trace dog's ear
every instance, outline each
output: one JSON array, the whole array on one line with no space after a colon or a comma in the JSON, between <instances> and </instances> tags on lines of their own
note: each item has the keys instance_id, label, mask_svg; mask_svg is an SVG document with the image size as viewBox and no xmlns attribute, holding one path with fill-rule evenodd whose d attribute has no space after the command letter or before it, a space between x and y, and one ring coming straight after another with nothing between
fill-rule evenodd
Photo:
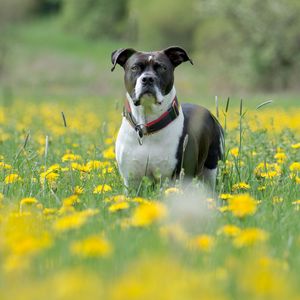
<instances>
[{"instance_id":1,"label":"dog's ear","mask_svg":"<svg viewBox=\"0 0 300 300\"><path fill-rule=\"evenodd\" d=\"M183 48L177 46L173 46L163 50L163 51L168 57L174 66L175 68L183 62L188 61L193 65L193 62L189 57L187 53Z\"/></svg>"},{"instance_id":2,"label":"dog's ear","mask_svg":"<svg viewBox=\"0 0 300 300\"><path fill-rule=\"evenodd\" d=\"M111 70L112 71L114 71L116 64L120 64L123 68L125 64L129 57L135 53L137 51L131 48L122 48L112 52L111 57L111 59L113 66Z\"/></svg>"}]
</instances>

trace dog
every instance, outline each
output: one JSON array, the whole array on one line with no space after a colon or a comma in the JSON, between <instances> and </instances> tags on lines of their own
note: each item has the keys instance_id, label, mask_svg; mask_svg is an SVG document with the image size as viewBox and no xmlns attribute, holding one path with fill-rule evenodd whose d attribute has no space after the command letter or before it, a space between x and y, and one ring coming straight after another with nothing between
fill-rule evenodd
<instances>
[{"instance_id":1,"label":"dog","mask_svg":"<svg viewBox=\"0 0 300 300\"><path fill-rule=\"evenodd\" d=\"M112 72L118 63L125 71L124 80L127 93L123 111L123 118L116 142L115 152L119 171L126 187L137 187L144 176L150 177L155 181L160 181L166 178L177 178L184 173L184 178L198 178L204 181L213 189L215 188L218 161L222 158L224 151L224 136L222 127L214 116L204 107L193 104L179 104L174 84L174 69L182 63L188 61L193 64L186 51L182 47L173 46L160 51L143 52L130 48L126 48L115 50L110 57L113 65Z\"/></svg>"}]
</instances>

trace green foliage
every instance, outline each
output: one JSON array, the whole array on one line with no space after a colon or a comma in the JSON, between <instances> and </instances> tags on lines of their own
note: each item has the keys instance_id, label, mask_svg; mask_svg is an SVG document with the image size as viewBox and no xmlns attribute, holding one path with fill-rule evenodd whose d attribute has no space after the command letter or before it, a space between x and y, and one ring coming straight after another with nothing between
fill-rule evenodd
<instances>
[{"instance_id":1,"label":"green foliage","mask_svg":"<svg viewBox=\"0 0 300 300\"><path fill-rule=\"evenodd\" d=\"M135 20L138 27L138 40L140 44L146 47L157 48L161 48L175 44L181 45L188 49L192 49L195 30L199 19L195 0L190 1L178 0L171 0L159 1L161 0L143 1L133 0L130 7L131 17Z\"/></svg>"},{"instance_id":2,"label":"green foliage","mask_svg":"<svg viewBox=\"0 0 300 300\"><path fill-rule=\"evenodd\" d=\"M127 1L119 0L112 1L108 0L101 0L71 1L65 0L63 3L63 24L70 30L81 33L84 36L92 38L103 37L120 37L124 34L127 20Z\"/></svg>"},{"instance_id":3,"label":"green foliage","mask_svg":"<svg viewBox=\"0 0 300 300\"><path fill-rule=\"evenodd\" d=\"M198 35L195 41L195 48L214 58L220 57L227 62L227 67L232 71L234 65L240 70L239 74L245 70L245 77L252 80L251 84L268 90L273 89L288 88L295 72L299 72L300 47L299 43L300 33L300 5L299 1L292 0L282 1L278 0L272 1L247 0L242 2L226 1L221 1L217 0L208 2L203 0L201 3L203 9L202 18L202 22L197 30Z\"/></svg>"}]
</instances>

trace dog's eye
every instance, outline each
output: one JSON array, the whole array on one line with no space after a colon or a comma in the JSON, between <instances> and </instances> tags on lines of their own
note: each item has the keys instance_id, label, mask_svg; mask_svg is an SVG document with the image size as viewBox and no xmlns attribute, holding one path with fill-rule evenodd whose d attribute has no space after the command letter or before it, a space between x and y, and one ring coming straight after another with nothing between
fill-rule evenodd
<instances>
[{"instance_id":1,"label":"dog's eye","mask_svg":"<svg viewBox=\"0 0 300 300\"><path fill-rule=\"evenodd\" d=\"M165 72L167 69L167 67L165 65L161 64L156 64L156 66L155 66L157 70L161 72Z\"/></svg>"},{"instance_id":2,"label":"dog's eye","mask_svg":"<svg viewBox=\"0 0 300 300\"><path fill-rule=\"evenodd\" d=\"M131 71L136 72L138 71L140 67L137 65L135 65L131 67Z\"/></svg>"}]
</instances>

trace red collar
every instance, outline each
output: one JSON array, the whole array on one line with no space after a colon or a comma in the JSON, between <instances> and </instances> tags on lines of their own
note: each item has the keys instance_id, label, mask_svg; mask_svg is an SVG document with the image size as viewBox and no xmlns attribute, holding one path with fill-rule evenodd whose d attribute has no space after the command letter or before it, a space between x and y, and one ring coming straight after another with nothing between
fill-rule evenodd
<instances>
[{"instance_id":1,"label":"red collar","mask_svg":"<svg viewBox=\"0 0 300 300\"><path fill-rule=\"evenodd\" d=\"M164 128L177 118L179 114L179 105L176 95L167 111L163 113L160 117L146 124L138 124L132 114L130 106L128 100L126 99L123 112L123 115L138 134L140 145L141 143L141 139L142 139L144 135L149 135L154 133Z\"/></svg>"}]
</instances>

